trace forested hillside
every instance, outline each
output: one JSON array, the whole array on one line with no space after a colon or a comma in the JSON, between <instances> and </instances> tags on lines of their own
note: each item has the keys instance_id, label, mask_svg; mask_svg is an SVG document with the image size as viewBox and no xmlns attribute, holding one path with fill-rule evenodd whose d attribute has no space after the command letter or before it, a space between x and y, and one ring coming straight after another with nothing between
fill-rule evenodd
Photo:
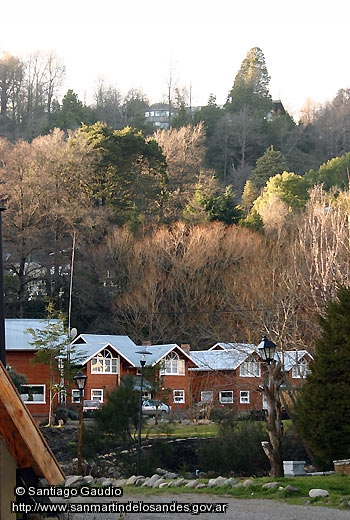
<instances>
[{"instance_id":1,"label":"forested hillside","mask_svg":"<svg viewBox=\"0 0 350 520\"><path fill-rule=\"evenodd\" d=\"M262 51L253 47L241 65L223 108L216 105L214 94L206 105L192 114L186 110L187 100L178 94L170 101L180 108L169 129L154 129L145 123L144 112L149 103L143 93L132 91L124 97L111 87L99 85L95 106L86 106L69 90L60 103L56 98L64 67L54 55L32 57L30 64L8 55L0 58L0 199L7 210L2 214L5 279L5 311L7 317L43 317L48 298L66 314L71 306L71 324L80 331L127 334L136 341L191 343L192 348L210 346L217 340L258 342L262 334L275 334L285 345L311 348L318 333L317 313L322 313L326 302L336 294L337 284L349 285L349 241L350 90L340 90L334 100L321 107L306 107L298 123L269 94L269 77Z\"/></svg>"}]
</instances>

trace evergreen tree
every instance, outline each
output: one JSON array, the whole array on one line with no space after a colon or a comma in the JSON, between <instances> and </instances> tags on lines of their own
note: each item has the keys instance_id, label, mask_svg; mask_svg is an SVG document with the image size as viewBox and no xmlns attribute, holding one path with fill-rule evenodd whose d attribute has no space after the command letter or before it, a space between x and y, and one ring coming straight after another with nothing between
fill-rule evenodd
<instances>
[{"instance_id":1,"label":"evergreen tree","mask_svg":"<svg viewBox=\"0 0 350 520\"><path fill-rule=\"evenodd\" d=\"M282 153L273 149L275 148L271 145L265 152L256 162L256 168L252 171L251 180L253 185L258 189L262 188L270 178L276 175L281 173L286 170L286 160Z\"/></svg>"},{"instance_id":2,"label":"evergreen tree","mask_svg":"<svg viewBox=\"0 0 350 520\"><path fill-rule=\"evenodd\" d=\"M332 460L350 458L350 312L350 289L342 285L337 292L337 299L328 303L325 316L319 318L322 333L320 338L317 342L315 358L305 384L301 390L297 408L298 416L298 425L300 433L313 453L328 464L332 464Z\"/></svg>"},{"instance_id":3,"label":"evergreen tree","mask_svg":"<svg viewBox=\"0 0 350 520\"><path fill-rule=\"evenodd\" d=\"M249 106L251 113L261 113L266 115L272 108L272 100L269 91L269 84L270 80L263 52L258 47L254 47L248 52L246 57L243 61L239 70L235 78L234 84L228 96L225 108L230 111L237 112L241 110L245 105Z\"/></svg>"}]
</instances>

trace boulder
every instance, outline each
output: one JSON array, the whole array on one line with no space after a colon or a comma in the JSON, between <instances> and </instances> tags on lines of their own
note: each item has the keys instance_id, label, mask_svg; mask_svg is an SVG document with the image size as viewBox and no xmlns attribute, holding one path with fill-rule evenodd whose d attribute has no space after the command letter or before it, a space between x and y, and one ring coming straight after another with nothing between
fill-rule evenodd
<instances>
[{"instance_id":1,"label":"boulder","mask_svg":"<svg viewBox=\"0 0 350 520\"><path fill-rule=\"evenodd\" d=\"M315 488L316 489L311 489L309 492L309 496L312 498L323 497L327 497L329 496L329 492L328 491L323 489L319 489Z\"/></svg>"}]
</instances>

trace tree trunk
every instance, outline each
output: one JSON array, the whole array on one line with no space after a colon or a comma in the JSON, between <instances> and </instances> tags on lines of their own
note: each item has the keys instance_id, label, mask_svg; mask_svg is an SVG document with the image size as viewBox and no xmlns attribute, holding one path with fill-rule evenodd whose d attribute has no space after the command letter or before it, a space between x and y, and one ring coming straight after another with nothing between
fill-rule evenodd
<instances>
[{"instance_id":1,"label":"tree trunk","mask_svg":"<svg viewBox=\"0 0 350 520\"><path fill-rule=\"evenodd\" d=\"M266 441L261 444L270 462L271 468L270 474L274 477L283 477L284 475L282 447L283 433L280 395L279 394L279 389L282 382L281 362L268 365L268 375L267 380L264 381L264 391L267 403L267 428L269 436L269 442Z\"/></svg>"}]
</instances>

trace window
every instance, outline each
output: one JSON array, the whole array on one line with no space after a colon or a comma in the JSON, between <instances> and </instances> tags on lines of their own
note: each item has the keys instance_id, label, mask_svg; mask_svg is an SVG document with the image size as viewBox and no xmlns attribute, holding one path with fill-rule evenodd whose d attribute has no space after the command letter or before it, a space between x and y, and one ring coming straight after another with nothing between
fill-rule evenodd
<instances>
[{"instance_id":1,"label":"window","mask_svg":"<svg viewBox=\"0 0 350 520\"><path fill-rule=\"evenodd\" d=\"M21 393L20 393L22 400L26 403L30 404L37 403L37 404L46 402L45 397L45 385L38 385L34 384L36 385L22 385L21 388Z\"/></svg>"},{"instance_id":2,"label":"window","mask_svg":"<svg viewBox=\"0 0 350 520\"><path fill-rule=\"evenodd\" d=\"M243 362L240 366L240 376L243 377L259 377L261 376L260 363L254 360L250 360Z\"/></svg>"},{"instance_id":3,"label":"window","mask_svg":"<svg viewBox=\"0 0 350 520\"><path fill-rule=\"evenodd\" d=\"M213 391L202 391L201 394L201 402L204 403L211 402L213 399Z\"/></svg>"},{"instance_id":4,"label":"window","mask_svg":"<svg viewBox=\"0 0 350 520\"><path fill-rule=\"evenodd\" d=\"M183 390L173 390L173 403L177 404L178 403L185 403L185 391Z\"/></svg>"},{"instance_id":5,"label":"window","mask_svg":"<svg viewBox=\"0 0 350 520\"><path fill-rule=\"evenodd\" d=\"M98 353L91 361L91 373L107 373L114 374L118 373L118 358L113 357L111 350L105 349Z\"/></svg>"},{"instance_id":6,"label":"window","mask_svg":"<svg viewBox=\"0 0 350 520\"><path fill-rule=\"evenodd\" d=\"M101 389L91 389L91 400L95 401L99 401L99 402L103 403L103 390Z\"/></svg>"},{"instance_id":7,"label":"window","mask_svg":"<svg viewBox=\"0 0 350 520\"><path fill-rule=\"evenodd\" d=\"M292 369L292 378L305 378L310 371L308 364L308 362L304 359L302 359L299 363L295 364Z\"/></svg>"},{"instance_id":8,"label":"window","mask_svg":"<svg viewBox=\"0 0 350 520\"><path fill-rule=\"evenodd\" d=\"M224 404L233 403L233 391L220 391L219 394L219 399L220 403Z\"/></svg>"},{"instance_id":9,"label":"window","mask_svg":"<svg viewBox=\"0 0 350 520\"><path fill-rule=\"evenodd\" d=\"M240 404L249 404L250 402L250 392L248 391L240 391Z\"/></svg>"},{"instance_id":10,"label":"window","mask_svg":"<svg viewBox=\"0 0 350 520\"><path fill-rule=\"evenodd\" d=\"M80 403L80 391L77 389L72 389L72 393L71 396L72 403Z\"/></svg>"},{"instance_id":11,"label":"window","mask_svg":"<svg viewBox=\"0 0 350 520\"><path fill-rule=\"evenodd\" d=\"M160 371L161 375L170 374L180 375L184 375L185 373L185 361L179 357L179 356L176 352L172 351L165 359L164 364L164 368Z\"/></svg>"}]
</instances>

